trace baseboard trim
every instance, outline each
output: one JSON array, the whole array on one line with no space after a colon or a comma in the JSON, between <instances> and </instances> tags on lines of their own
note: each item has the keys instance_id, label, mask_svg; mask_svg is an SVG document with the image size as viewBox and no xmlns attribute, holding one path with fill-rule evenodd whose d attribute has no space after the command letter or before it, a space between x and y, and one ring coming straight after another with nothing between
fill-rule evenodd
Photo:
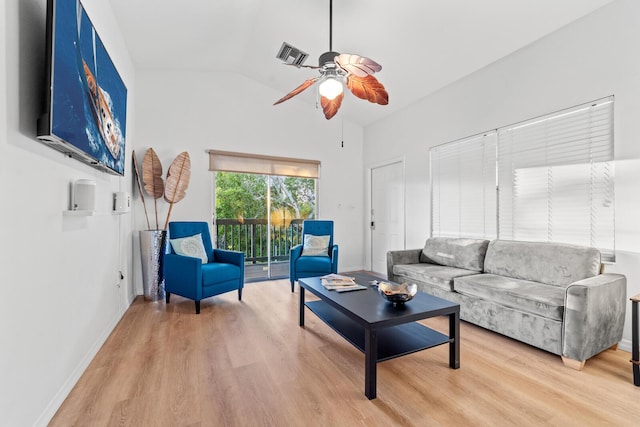
<instances>
[{"instance_id":1,"label":"baseboard trim","mask_svg":"<svg viewBox=\"0 0 640 427\"><path fill-rule=\"evenodd\" d=\"M629 352L631 352L632 348L632 344L630 340L626 339L622 339L618 344L618 349Z\"/></svg>"},{"instance_id":2,"label":"baseboard trim","mask_svg":"<svg viewBox=\"0 0 640 427\"><path fill-rule=\"evenodd\" d=\"M348 272L361 271L365 270L363 266L348 266L346 267L340 267L339 269L339 273L344 272Z\"/></svg>"},{"instance_id":3,"label":"baseboard trim","mask_svg":"<svg viewBox=\"0 0 640 427\"><path fill-rule=\"evenodd\" d=\"M118 323L133 301L135 294L133 298L129 298L129 306L125 307L121 312L117 313L105 328L102 333L90 348L69 377L58 391L34 424L34 426L39 426L46 427L87 368Z\"/></svg>"}]
</instances>

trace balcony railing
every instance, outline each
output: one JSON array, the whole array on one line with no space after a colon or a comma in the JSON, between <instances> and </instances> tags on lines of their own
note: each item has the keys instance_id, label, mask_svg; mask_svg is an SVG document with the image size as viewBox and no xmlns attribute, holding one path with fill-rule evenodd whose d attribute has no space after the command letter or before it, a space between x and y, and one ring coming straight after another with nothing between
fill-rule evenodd
<instances>
[{"instance_id":1,"label":"balcony railing","mask_svg":"<svg viewBox=\"0 0 640 427\"><path fill-rule=\"evenodd\" d=\"M264 263L268 262L268 248L271 247L271 262L288 261L291 247L301 243L302 235L302 225L303 219L294 219L287 225L271 225L271 238L268 242L268 224L267 219L247 219L240 221L236 219L217 219L214 225L216 248L245 252L245 263L249 264Z\"/></svg>"}]
</instances>

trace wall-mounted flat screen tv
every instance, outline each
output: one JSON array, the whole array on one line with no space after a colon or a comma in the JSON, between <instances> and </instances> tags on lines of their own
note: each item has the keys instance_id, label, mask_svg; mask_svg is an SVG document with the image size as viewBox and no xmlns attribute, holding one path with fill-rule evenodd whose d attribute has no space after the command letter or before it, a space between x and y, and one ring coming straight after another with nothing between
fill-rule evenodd
<instances>
[{"instance_id":1,"label":"wall-mounted flat screen tv","mask_svg":"<svg viewBox=\"0 0 640 427\"><path fill-rule=\"evenodd\" d=\"M123 82L85 10L79 0L48 0L47 13L47 71L48 81L45 105L45 113L38 121L38 139L53 148L103 171L119 175L124 174L127 89Z\"/></svg>"}]
</instances>

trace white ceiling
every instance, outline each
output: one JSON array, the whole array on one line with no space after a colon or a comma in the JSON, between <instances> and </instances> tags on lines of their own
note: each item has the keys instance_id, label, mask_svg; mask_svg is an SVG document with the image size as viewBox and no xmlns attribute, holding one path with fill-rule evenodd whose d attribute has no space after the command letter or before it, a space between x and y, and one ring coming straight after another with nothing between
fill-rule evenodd
<instances>
[{"instance_id":1,"label":"white ceiling","mask_svg":"<svg viewBox=\"0 0 640 427\"><path fill-rule=\"evenodd\" d=\"M389 106L379 106L346 94L340 113L346 119L365 126L407 106L449 84L519 49L612 1L603 0L335 0L333 7L333 50L366 56L380 63L384 68L376 76L389 92ZM317 65L318 56L329 49L329 0L110 0L133 61L138 69L193 70L231 71L242 74L278 91L273 101L318 72L314 70L284 66L275 56L284 40L309 54L305 65ZM316 98L314 89L310 88L297 97L314 108Z\"/></svg>"}]
</instances>

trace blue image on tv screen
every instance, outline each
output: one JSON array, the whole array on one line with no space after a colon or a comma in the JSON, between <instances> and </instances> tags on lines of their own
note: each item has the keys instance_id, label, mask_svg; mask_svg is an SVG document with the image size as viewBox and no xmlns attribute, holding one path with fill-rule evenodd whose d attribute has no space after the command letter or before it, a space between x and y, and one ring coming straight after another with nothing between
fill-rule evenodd
<instances>
[{"instance_id":1,"label":"blue image on tv screen","mask_svg":"<svg viewBox=\"0 0 640 427\"><path fill-rule=\"evenodd\" d=\"M55 36L53 48L53 68L51 114L51 133L81 150L102 164L120 175L124 174L126 111L127 90L86 13L79 1L57 1L55 8Z\"/></svg>"}]
</instances>

